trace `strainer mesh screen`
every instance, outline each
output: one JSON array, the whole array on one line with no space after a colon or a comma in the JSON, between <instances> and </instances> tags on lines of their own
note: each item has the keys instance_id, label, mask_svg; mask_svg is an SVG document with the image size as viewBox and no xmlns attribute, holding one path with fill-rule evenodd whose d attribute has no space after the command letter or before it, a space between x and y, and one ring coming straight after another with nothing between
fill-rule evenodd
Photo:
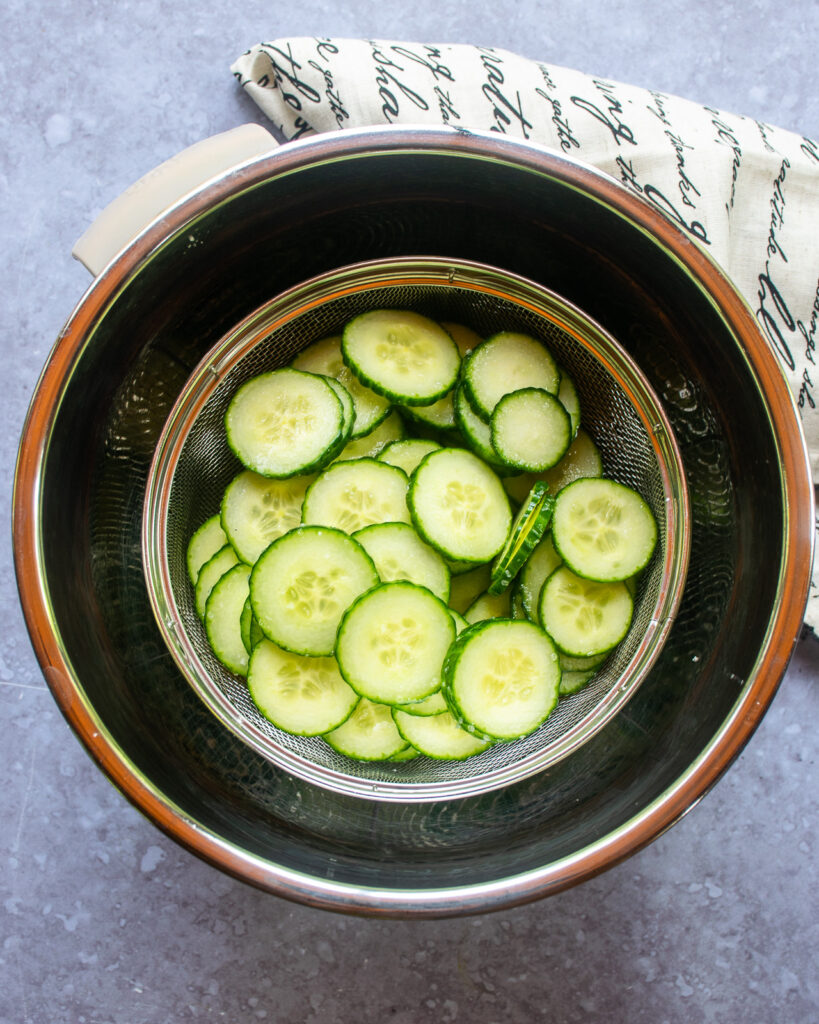
<instances>
[{"instance_id":1,"label":"strainer mesh screen","mask_svg":"<svg viewBox=\"0 0 819 1024\"><path fill-rule=\"evenodd\" d=\"M374 270L352 268L347 279L342 271L274 300L226 337L191 377L162 435L174 442L158 450L146 501L146 568L150 593L161 593L159 621L171 650L193 686L222 720L273 761L299 774L308 766L333 788L358 790L360 782L407 788L466 782L470 792L493 788L499 778L518 777L547 766L593 734L605 722L631 682L626 672L633 657L643 665L646 631L657 622L659 603L668 600L669 581L664 580L669 477L672 488L681 486L681 466L665 465L651 436L662 427L662 413L650 408L651 392L617 346L556 299L538 288L536 309L520 303L518 279L496 272L490 288L450 262L439 272L387 281ZM383 307L415 310L437 319L460 322L485 337L499 330L524 331L542 340L578 386L583 423L601 451L605 475L637 489L650 504L659 525L659 546L638 587L631 630L588 686L564 700L536 733L513 742L498 744L462 762L443 762L423 757L396 765L350 761L320 739L289 736L266 721L255 708L244 681L230 674L211 653L186 572L185 555L190 536L203 521L218 510L224 488L241 468L226 444L223 423L225 409L238 387L252 376L283 365L310 342L339 332L352 315ZM163 551L154 550L163 524L167 534ZM644 406L641 418L631 398L636 389Z\"/></svg>"}]
</instances>

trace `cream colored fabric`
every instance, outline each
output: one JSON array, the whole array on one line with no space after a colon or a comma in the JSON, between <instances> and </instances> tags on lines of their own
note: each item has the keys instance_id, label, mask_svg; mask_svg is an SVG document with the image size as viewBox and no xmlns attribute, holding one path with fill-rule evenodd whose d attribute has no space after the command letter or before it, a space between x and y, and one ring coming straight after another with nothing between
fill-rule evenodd
<instances>
[{"instance_id":1,"label":"cream colored fabric","mask_svg":"<svg viewBox=\"0 0 819 1024\"><path fill-rule=\"evenodd\" d=\"M232 68L239 82L287 139L360 125L407 124L446 124L494 131L543 144L597 166L640 194L677 222L721 264L749 303L788 377L805 431L815 480L819 478L819 378L815 346L819 340L819 143L776 127L669 95L598 78L549 63L526 59L506 51L473 46L339 39L294 38L261 43L240 57ZM819 623L819 590L813 585L808 623Z\"/></svg>"}]
</instances>

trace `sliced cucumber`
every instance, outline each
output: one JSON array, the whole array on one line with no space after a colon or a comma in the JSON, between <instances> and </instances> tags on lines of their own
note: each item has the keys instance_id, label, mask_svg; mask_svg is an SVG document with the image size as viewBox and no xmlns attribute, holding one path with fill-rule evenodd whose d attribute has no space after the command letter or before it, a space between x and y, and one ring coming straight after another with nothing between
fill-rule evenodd
<instances>
[{"instance_id":1,"label":"sliced cucumber","mask_svg":"<svg viewBox=\"0 0 819 1024\"><path fill-rule=\"evenodd\" d=\"M578 576L564 565L553 572L544 585L541 593L538 612L541 624L561 651L577 657L588 657L609 651L623 639L630 626L633 610L633 601L626 585L622 582L597 582Z\"/></svg>"},{"instance_id":2,"label":"sliced cucumber","mask_svg":"<svg viewBox=\"0 0 819 1024\"><path fill-rule=\"evenodd\" d=\"M543 584L548 577L561 563L561 559L554 547L551 534L546 534L536 546L520 571L519 580L519 590L525 614L531 621L538 622L538 602Z\"/></svg>"},{"instance_id":3,"label":"sliced cucumber","mask_svg":"<svg viewBox=\"0 0 819 1024\"><path fill-rule=\"evenodd\" d=\"M478 456L495 468L506 470L510 469L501 459L492 444L490 424L479 417L470 404L463 386L459 385L456 389L453 401L454 405L456 423L469 448Z\"/></svg>"},{"instance_id":4,"label":"sliced cucumber","mask_svg":"<svg viewBox=\"0 0 819 1024\"><path fill-rule=\"evenodd\" d=\"M391 759L405 750L408 742L399 732L393 719L391 707L361 698L351 714L340 726L324 734L324 739L333 749L352 758L367 761Z\"/></svg>"},{"instance_id":5,"label":"sliced cucumber","mask_svg":"<svg viewBox=\"0 0 819 1024\"><path fill-rule=\"evenodd\" d=\"M255 646L264 636L253 614L249 593L241 614L240 623L240 628L242 641L248 654L250 654Z\"/></svg>"},{"instance_id":6,"label":"sliced cucumber","mask_svg":"<svg viewBox=\"0 0 819 1024\"><path fill-rule=\"evenodd\" d=\"M449 604L451 608L463 615L474 601L487 590L490 580L491 567L487 562L460 574L452 575L451 580Z\"/></svg>"},{"instance_id":7,"label":"sliced cucumber","mask_svg":"<svg viewBox=\"0 0 819 1024\"><path fill-rule=\"evenodd\" d=\"M316 736L338 727L350 716L358 701L358 696L340 675L335 657L308 657L284 650L268 639L262 639L254 648L249 660L248 685L250 695L262 715L277 727L295 735Z\"/></svg>"},{"instance_id":8,"label":"sliced cucumber","mask_svg":"<svg viewBox=\"0 0 819 1024\"><path fill-rule=\"evenodd\" d=\"M377 456L378 460L403 469L408 478L426 454L443 447L435 441L418 438L411 438L392 442L385 446Z\"/></svg>"},{"instance_id":9,"label":"sliced cucumber","mask_svg":"<svg viewBox=\"0 0 819 1024\"><path fill-rule=\"evenodd\" d=\"M302 520L305 525L325 525L353 533L375 523L392 522L410 522L410 514L407 505L408 480L406 474L398 468L370 457L334 463L318 475L307 490L302 509Z\"/></svg>"},{"instance_id":10,"label":"sliced cucumber","mask_svg":"<svg viewBox=\"0 0 819 1024\"><path fill-rule=\"evenodd\" d=\"M311 472L336 456L345 442L344 429L344 411L341 402L326 377L288 368L283 368L254 377L239 388L229 404L224 418L228 444L245 467L265 476L283 478Z\"/></svg>"},{"instance_id":11,"label":"sliced cucumber","mask_svg":"<svg viewBox=\"0 0 819 1024\"><path fill-rule=\"evenodd\" d=\"M462 728L452 714L447 710L433 716L419 716L396 708L392 713L401 735L413 746L428 757L439 760L461 760L481 752L489 746L489 742L474 735Z\"/></svg>"},{"instance_id":12,"label":"sliced cucumber","mask_svg":"<svg viewBox=\"0 0 819 1024\"><path fill-rule=\"evenodd\" d=\"M361 381L377 393L385 396L402 405L429 405L446 395L455 384L460 366L460 353L450 335L435 321L411 311L383 309L370 311L356 317L345 326L342 338L342 350L344 361Z\"/></svg>"},{"instance_id":13,"label":"sliced cucumber","mask_svg":"<svg viewBox=\"0 0 819 1024\"><path fill-rule=\"evenodd\" d=\"M615 581L627 579L646 566L652 556L657 540L657 526L649 506L637 492L626 486L610 480L585 478L574 482L563 488L557 496L553 518L552 533L555 547L565 563L578 575L597 581Z\"/></svg>"},{"instance_id":14,"label":"sliced cucumber","mask_svg":"<svg viewBox=\"0 0 819 1024\"><path fill-rule=\"evenodd\" d=\"M240 561L239 557L231 546L227 544L217 551L200 569L195 587L195 602L196 610L200 618L204 619L207 601L213 588L219 579L230 569Z\"/></svg>"},{"instance_id":15,"label":"sliced cucumber","mask_svg":"<svg viewBox=\"0 0 819 1024\"><path fill-rule=\"evenodd\" d=\"M448 707L439 689L432 694L422 700L406 704L396 706L396 708L410 714L425 717L439 714L443 712L448 711Z\"/></svg>"},{"instance_id":16,"label":"sliced cucumber","mask_svg":"<svg viewBox=\"0 0 819 1024\"><path fill-rule=\"evenodd\" d=\"M511 618L511 593L507 590L499 594L491 594L486 592L478 596L468 608L464 614L465 620L470 624L496 618Z\"/></svg>"},{"instance_id":17,"label":"sliced cucumber","mask_svg":"<svg viewBox=\"0 0 819 1024\"><path fill-rule=\"evenodd\" d=\"M455 342L462 357L469 355L476 348L480 345L483 339L479 334L467 326L462 324L448 321L442 321L441 326L448 332Z\"/></svg>"},{"instance_id":18,"label":"sliced cucumber","mask_svg":"<svg viewBox=\"0 0 819 1024\"><path fill-rule=\"evenodd\" d=\"M420 538L411 525L400 522L375 524L358 531L353 535L372 558L379 576L383 582L405 580L427 588L444 602L448 601L450 589L450 572L441 556Z\"/></svg>"},{"instance_id":19,"label":"sliced cucumber","mask_svg":"<svg viewBox=\"0 0 819 1024\"><path fill-rule=\"evenodd\" d=\"M588 433L580 426L574 439L561 460L553 467L543 474L543 478L549 485L551 492L555 495L574 480L584 478L594 478L602 476L603 470L602 458L596 445Z\"/></svg>"},{"instance_id":20,"label":"sliced cucumber","mask_svg":"<svg viewBox=\"0 0 819 1024\"><path fill-rule=\"evenodd\" d=\"M551 713L558 701L561 670L556 649L551 639L536 625L527 621L500 619L477 624L460 634L448 653L444 666L442 692L453 715L463 728L485 739L511 740L529 734L540 726Z\"/></svg>"},{"instance_id":21,"label":"sliced cucumber","mask_svg":"<svg viewBox=\"0 0 819 1024\"><path fill-rule=\"evenodd\" d=\"M427 455L413 473L410 484L408 502L413 523L423 538L449 559L478 563L488 561L500 551L506 541L511 523L511 513L507 496L498 478L489 467L472 453L462 449L445 448Z\"/></svg>"},{"instance_id":22,"label":"sliced cucumber","mask_svg":"<svg viewBox=\"0 0 819 1024\"><path fill-rule=\"evenodd\" d=\"M242 639L241 622L242 611L249 595L250 566L240 563L229 570L216 582L206 601L204 620L208 640L215 655L229 671L244 676L247 671L248 658L247 651Z\"/></svg>"},{"instance_id":23,"label":"sliced cucumber","mask_svg":"<svg viewBox=\"0 0 819 1024\"><path fill-rule=\"evenodd\" d=\"M223 530L237 554L247 564L252 565L272 541L300 524L302 505L306 490L315 476L299 476L281 480L262 476L250 470L244 470L237 475L226 488L221 504L221 519Z\"/></svg>"},{"instance_id":24,"label":"sliced cucumber","mask_svg":"<svg viewBox=\"0 0 819 1024\"><path fill-rule=\"evenodd\" d=\"M561 666L564 672L585 671L598 668L607 658L608 652L584 657L578 656L572 656L563 652L559 652Z\"/></svg>"},{"instance_id":25,"label":"sliced cucumber","mask_svg":"<svg viewBox=\"0 0 819 1024\"><path fill-rule=\"evenodd\" d=\"M331 655L335 648L337 630L343 614L356 598L379 582L373 562L361 546L341 530L317 526L305 526L291 531L271 544L254 566L250 580L250 597L254 616L265 635L287 651L314 656Z\"/></svg>"},{"instance_id":26,"label":"sliced cucumber","mask_svg":"<svg viewBox=\"0 0 819 1024\"><path fill-rule=\"evenodd\" d=\"M554 508L554 499L549 495L547 486L542 482L537 482L516 516L506 545L493 564L488 590L490 594L500 594L509 586L523 566L549 526Z\"/></svg>"},{"instance_id":27,"label":"sliced cucumber","mask_svg":"<svg viewBox=\"0 0 819 1024\"><path fill-rule=\"evenodd\" d=\"M556 395L560 382L560 372L550 352L540 341L528 335L516 332L501 332L487 339L473 351L466 362L463 378L467 398L477 414L488 422L497 404L503 396L522 388L535 387Z\"/></svg>"},{"instance_id":28,"label":"sliced cucumber","mask_svg":"<svg viewBox=\"0 0 819 1024\"><path fill-rule=\"evenodd\" d=\"M571 437L575 437L580 426L581 414L580 400L573 379L561 368L560 384L557 396L570 418L571 426Z\"/></svg>"},{"instance_id":29,"label":"sliced cucumber","mask_svg":"<svg viewBox=\"0 0 819 1024\"><path fill-rule=\"evenodd\" d=\"M420 756L421 752L414 748L411 744L407 743L403 750L389 757L387 760L395 763L411 760Z\"/></svg>"},{"instance_id":30,"label":"sliced cucumber","mask_svg":"<svg viewBox=\"0 0 819 1024\"><path fill-rule=\"evenodd\" d=\"M561 677L560 688L559 692L561 697L569 695L578 691L586 686L595 675L595 670L590 670L564 670Z\"/></svg>"},{"instance_id":31,"label":"sliced cucumber","mask_svg":"<svg viewBox=\"0 0 819 1024\"><path fill-rule=\"evenodd\" d=\"M186 554L186 566L191 583L195 585L202 566L215 554L228 543L228 539L222 527L219 514L215 514L205 521L195 532L190 539Z\"/></svg>"},{"instance_id":32,"label":"sliced cucumber","mask_svg":"<svg viewBox=\"0 0 819 1024\"><path fill-rule=\"evenodd\" d=\"M402 419L396 410L392 410L386 418L379 422L377 426L368 433L348 442L337 456L337 461L348 461L361 458L376 458L389 443L405 438L405 431Z\"/></svg>"},{"instance_id":33,"label":"sliced cucumber","mask_svg":"<svg viewBox=\"0 0 819 1024\"><path fill-rule=\"evenodd\" d=\"M449 432L455 431L457 426L456 422L453 399L453 392L451 391L442 398L432 404L416 406L403 406L404 415L418 423L432 428L438 431Z\"/></svg>"},{"instance_id":34,"label":"sliced cucumber","mask_svg":"<svg viewBox=\"0 0 819 1024\"><path fill-rule=\"evenodd\" d=\"M351 437L358 438L371 432L388 414L391 408L390 400L377 394L362 384L344 363L341 350L341 336L334 336L321 339L313 343L296 356L291 363L292 368L333 377L343 385L352 399L355 415Z\"/></svg>"},{"instance_id":35,"label":"sliced cucumber","mask_svg":"<svg viewBox=\"0 0 819 1024\"><path fill-rule=\"evenodd\" d=\"M404 581L381 584L357 599L344 614L338 631L336 655L342 675L359 694L374 701L387 704L400 704L423 699L440 687L443 660L456 634L455 625L445 604L426 589Z\"/></svg>"},{"instance_id":36,"label":"sliced cucumber","mask_svg":"<svg viewBox=\"0 0 819 1024\"><path fill-rule=\"evenodd\" d=\"M567 451L573 436L569 414L557 397L542 389L527 387L503 396L494 408L490 421L492 446L502 461L515 469L533 472L541 472L555 465Z\"/></svg>"}]
</instances>

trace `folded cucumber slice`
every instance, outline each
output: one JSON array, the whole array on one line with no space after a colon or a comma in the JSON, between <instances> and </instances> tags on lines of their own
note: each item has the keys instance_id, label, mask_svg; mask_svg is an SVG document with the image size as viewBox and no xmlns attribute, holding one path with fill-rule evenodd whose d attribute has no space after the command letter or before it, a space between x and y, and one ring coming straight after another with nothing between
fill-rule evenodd
<instances>
[{"instance_id":1,"label":"folded cucumber slice","mask_svg":"<svg viewBox=\"0 0 819 1024\"><path fill-rule=\"evenodd\" d=\"M545 483L537 482L515 518L507 543L493 564L488 590L490 594L500 594L509 586L523 566L549 526L554 508L554 500L549 494Z\"/></svg>"},{"instance_id":2,"label":"folded cucumber slice","mask_svg":"<svg viewBox=\"0 0 819 1024\"><path fill-rule=\"evenodd\" d=\"M240 558L249 565L253 564L272 541L300 524L302 505L307 488L315 476L309 475L279 480L262 476L250 470L243 470L233 479L224 492L221 507L221 521L224 532Z\"/></svg>"},{"instance_id":3,"label":"folded cucumber slice","mask_svg":"<svg viewBox=\"0 0 819 1024\"><path fill-rule=\"evenodd\" d=\"M186 554L186 566L191 583L195 585L202 566L215 554L228 543L228 539L222 527L219 514L215 514L203 523L195 532L190 539Z\"/></svg>"},{"instance_id":4,"label":"folded cucumber slice","mask_svg":"<svg viewBox=\"0 0 819 1024\"><path fill-rule=\"evenodd\" d=\"M361 546L341 530L317 526L307 526L292 530L271 544L253 567L250 579L250 595L253 614L265 635L285 650L312 656L330 655L334 652L338 627L343 614L356 598L379 582L373 562Z\"/></svg>"},{"instance_id":5,"label":"folded cucumber slice","mask_svg":"<svg viewBox=\"0 0 819 1024\"><path fill-rule=\"evenodd\" d=\"M206 602L204 621L208 640L215 655L229 671L243 676L247 673L248 654L242 639L241 622L242 612L249 595L250 566L240 562L219 578L212 589Z\"/></svg>"},{"instance_id":6,"label":"folded cucumber slice","mask_svg":"<svg viewBox=\"0 0 819 1024\"><path fill-rule=\"evenodd\" d=\"M403 469L408 478L426 454L443 447L435 441L419 438L410 438L405 440L394 441L385 446L377 456L378 460Z\"/></svg>"},{"instance_id":7,"label":"folded cucumber slice","mask_svg":"<svg viewBox=\"0 0 819 1024\"><path fill-rule=\"evenodd\" d=\"M196 610L200 618L204 619L207 601L213 588L219 579L230 569L240 561L239 557L230 545L226 544L209 559L200 569L195 586L195 602Z\"/></svg>"},{"instance_id":8,"label":"folded cucumber slice","mask_svg":"<svg viewBox=\"0 0 819 1024\"><path fill-rule=\"evenodd\" d=\"M393 719L390 707L361 697L351 714L340 726L324 734L324 739L333 749L354 759L367 761L391 759L405 750L408 742L400 733Z\"/></svg>"},{"instance_id":9,"label":"folded cucumber slice","mask_svg":"<svg viewBox=\"0 0 819 1024\"><path fill-rule=\"evenodd\" d=\"M551 713L558 701L561 672L557 651L551 639L536 625L527 621L498 619L477 624L460 634L448 653L444 665L442 691L453 715L462 727L484 739L510 740L527 735L539 727Z\"/></svg>"},{"instance_id":10,"label":"folded cucumber slice","mask_svg":"<svg viewBox=\"0 0 819 1024\"><path fill-rule=\"evenodd\" d=\"M359 699L340 674L334 657L306 657L283 649L265 638L255 645L249 659L248 684L250 695L262 715L279 728L295 735L316 736L338 727L350 716Z\"/></svg>"},{"instance_id":11,"label":"folded cucumber slice","mask_svg":"<svg viewBox=\"0 0 819 1024\"><path fill-rule=\"evenodd\" d=\"M282 478L310 472L336 456L345 442L343 406L326 377L288 368L283 368L256 376L241 386L231 400L225 415L225 426L228 444L245 467L265 476Z\"/></svg>"},{"instance_id":12,"label":"folded cucumber slice","mask_svg":"<svg viewBox=\"0 0 819 1024\"><path fill-rule=\"evenodd\" d=\"M423 538L449 559L478 563L488 561L500 551L506 541L511 523L511 512L507 496L496 474L475 455L463 449L445 448L427 455L413 473L410 483L408 502L413 523Z\"/></svg>"},{"instance_id":13,"label":"folded cucumber slice","mask_svg":"<svg viewBox=\"0 0 819 1024\"><path fill-rule=\"evenodd\" d=\"M351 436L354 439L369 433L387 416L391 408L390 400L374 392L361 383L349 368L344 364L341 348L341 336L332 336L314 342L296 356L290 363L293 368L335 378L350 394L354 409L354 419Z\"/></svg>"},{"instance_id":14,"label":"folded cucumber slice","mask_svg":"<svg viewBox=\"0 0 819 1024\"><path fill-rule=\"evenodd\" d=\"M399 522L374 524L358 531L353 535L372 558L380 578L384 582L403 580L425 587L443 601L448 601L450 589L450 572L443 559L436 551L423 541L410 524Z\"/></svg>"},{"instance_id":15,"label":"folded cucumber slice","mask_svg":"<svg viewBox=\"0 0 819 1024\"><path fill-rule=\"evenodd\" d=\"M528 387L540 388L552 394L557 394L560 382L560 372L550 352L540 341L526 334L515 332L501 332L487 339L473 351L466 362L462 377L467 396L476 413L488 422L497 404L504 395Z\"/></svg>"},{"instance_id":16,"label":"folded cucumber slice","mask_svg":"<svg viewBox=\"0 0 819 1024\"><path fill-rule=\"evenodd\" d=\"M455 625L445 604L425 588L405 581L397 581L379 585L358 598L345 612L338 630L336 655L342 675L359 694L374 701L387 704L401 704L422 699L436 691L440 685L443 660L456 634Z\"/></svg>"},{"instance_id":17,"label":"folded cucumber slice","mask_svg":"<svg viewBox=\"0 0 819 1024\"><path fill-rule=\"evenodd\" d=\"M396 724L402 736L413 746L428 757L440 760L460 760L474 755L484 750L489 746L489 742L474 735L462 728L452 714L447 710L432 716L415 715L397 708L393 712Z\"/></svg>"},{"instance_id":18,"label":"folded cucumber slice","mask_svg":"<svg viewBox=\"0 0 819 1024\"><path fill-rule=\"evenodd\" d=\"M646 566L652 556L657 540L657 526L650 508L637 492L626 486L611 480L585 478L574 482L563 488L557 496L552 525L552 535L556 549L566 564L578 575L597 581L619 581L632 576Z\"/></svg>"},{"instance_id":19,"label":"folded cucumber slice","mask_svg":"<svg viewBox=\"0 0 819 1024\"><path fill-rule=\"evenodd\" d=\"M400 469L370 457L334 463L317 476L306 492L302 510L302 522L308 525L325 525L353 533L375 523L392 522L410 522L410 514L407 505L408 476Z\"/></svg>"},{"instance_id":20,"label":"folded cucumber slice","mask_svg":"<svg viewBox=\"0 0 819 1024\"><path fill-rule=\"evenodd\" d=\"M539 601L539 617L542 627L552 638L561 652L578 657L588 657L609 651L624 638L630 626L633 612L633 600L624 582L597 582L578 576L564 565L555 570L544 584Z\"/></svg>"},{"instance_id":21,"label":"folded cucumber slice","mask_svg":"<svg viewBox=\"0 0 819 1024\"><path fill-rule=\"evenodd\" d=\"M527 387L503 396L494 408L490 421L492 446L502 461L515 469L532 472L541 472L555 465L567 451L573 436L569 414L557 397L540 388Z\"/></svg>"},{"instance_id":22,"label":"folded cucumber slice","mask_svg":"<svg viewBox=\"0 0 819 1024\"><path fill-rule=\"evenodd\" d=\"M356 317L345 326L342 338L343 360L366 386L402 405L429 405L446 395L455 384L460 366L460 353L450 335L436 322L417 313L404 310L382 309L369 311Z\"/></svg>"}]
</instances>

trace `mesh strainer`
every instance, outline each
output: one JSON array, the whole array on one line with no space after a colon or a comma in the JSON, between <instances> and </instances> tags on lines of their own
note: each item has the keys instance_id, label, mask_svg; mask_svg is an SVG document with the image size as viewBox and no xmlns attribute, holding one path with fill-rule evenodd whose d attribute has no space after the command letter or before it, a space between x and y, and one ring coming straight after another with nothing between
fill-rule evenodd
<instances>
[{"instance_id":1,"label":"mesh strainer","mask_svg":"<svg viewBox=\"0 0 819 1024\"><path fill-rule=\"evenodd\" d=\"M147 482L143 520L143 560L149 596L160 630L175 661L199 697L224 724L256 751L293 775L333 791L376 800L417 802L473 796L531 776L560 760L591 738L631 697L657 657L670 628L682 594L689 553L688 497L680 454L660 402L635 363L609 335L571 304L531 281L483 264L440 258L398 258L347 266L298 285L265 304L221 339L188 379L161 433ZM213 656L197 613L185 566L185 549L194 530L218 509L225 486L241 468L226 443L222 417L235 390L253 375L285 364L308 343L338 332L353 315L379 307L414 309L436 319L462 322L484 337L498 330L520 330L541 338L577 384L584 425L601 450L605 475L637 489L649 503L659 524L659 545L638 586L631 630L587 687L564 699L540 729L525 738L497 745L465 761L443 762L423 757L397 764L354 762L333 750L319 738L294 737L275 728L256 710L243 680L230 674Z\"/></svg>"}]
</instances>

